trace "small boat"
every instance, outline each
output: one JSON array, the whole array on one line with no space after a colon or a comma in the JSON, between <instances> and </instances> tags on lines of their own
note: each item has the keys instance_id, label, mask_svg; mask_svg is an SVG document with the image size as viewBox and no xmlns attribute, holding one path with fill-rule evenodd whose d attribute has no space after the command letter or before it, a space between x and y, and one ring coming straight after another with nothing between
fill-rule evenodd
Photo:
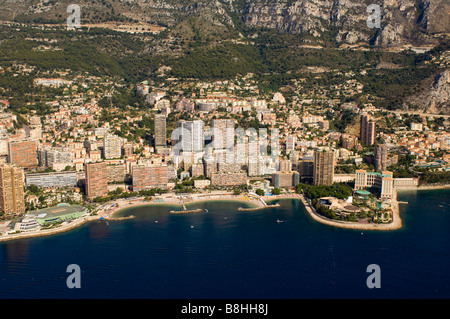
<instances>
[{"instance_id":1,"label":"small boat","mask_svg":"<svg viewBox=\"0 0 450 319\"><path fill-rule=\"evenodd\" d=\"M190 227L191 229L195 227L193 226L192 224Z\"/></svg>"},{"instance_id":2,"label":"small boat","mask_svg":"<svg viewBox=\"0 0 450 319\"><path fill-rule=\"evenodd\" d=\"M277 219L277 223L283 223L285 221Z\"/></svg>"},{"instance_id":3,"label":"small boat","mask_svg":"<svg viewBox=\"0 0 450 319\"><path fill-rule=\"evenodd\" d=\"M155 222L156 223L158 223L157 219Z\"/></svg>"}]
</instances>

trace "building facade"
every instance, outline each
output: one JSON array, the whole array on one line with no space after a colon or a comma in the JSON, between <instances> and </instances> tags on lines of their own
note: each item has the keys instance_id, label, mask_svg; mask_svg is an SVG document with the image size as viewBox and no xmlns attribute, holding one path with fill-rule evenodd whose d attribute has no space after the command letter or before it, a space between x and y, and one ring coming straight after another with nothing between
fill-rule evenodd
<instances>
[{"instance_id":1,"label":"building facade","mask_svg":"<svg viewBox=\"0 0 450 319\"><path fill-rule=\"evenodd\" d=\"M243 185L247 183L247 174L245 173L215 173L211 175L211 185L214 186L238 186Z\"/></svg>"},{"instance_id":2,"label":"building facade","mask_svg":"<svg viewBox=\"0 0 450 319\"><path fill-rule=\"evenodd\" d=\"M272 182L275 188L281 188L294 187L299 184L300 180L299 175L299 173L295 171L291 171L293 172L278 172L272 175Z\"/></svg>"},{"instance_id":3,"label":"building facade","mask_svg":"<svg viewBox=\"0 0 450 319\"><path fill-rule=\"evenodd\" d=\"M177 150L181 150L184 152L192 152L194 153L203 151L204 141L204 122L201 120L197 120L191 121L179 120L178 125L177 136L174 136L174 141L176 142L176 146Z\"/></svg>"},{"instance_id":4,"label":"building facade","mask_svg":"<svg viewBox=\"0 0 450 319\"><path fill-rule=\"evenodd\" d=\"M114 165L107 165L108 181L108 183L124 182L126 178L126 165L124 164L118 164Z\"/></svg>"},{"instance_id":5,"label":"building facade","mask_svg":"<svg viewBox=\"0 0 450 319\"><path fill-rule=\"evenodd\" d=\"M103 151L105 159L114 159L121 158L122 154L122 141L120 137L116 135L108 134L104 136L103 143Z\"/></svg>"},{"instance_id":6,"label":"building facade","mask_svg":"<svg viewBox=\"0 0 450 319\"><path fill-rule=\"evenodd\" d=\"M107 187L108 185L108 174L107 165L104 161L99 163L90 163L86 164L86 194L88 198L93 198L97 197L106 196L108 191Z\"/></svg>"},{"instance_id":7,"label":"building facade","mask_svg":"<svg viewBox=\"0 0 450 319\"><path fill-rule=\"evenodd\" d=\"M77 176L77 172L73 171L67 172L56 172L46 173L26 174L26 183L27 187L33 185L44 188L59 187L76 187L78 181Z\"/></svg>"},{"instance_id":8,"label":"building facade","mask_svg":"<svg viewBox=\"0 0 450 319\"><path fill-rule=\"evenodd\" d=\"M211 126L213 137L214 149L233 149L234 143L234 133L235 125L234 120L228 119L213 119Z\"/></svg>"},{"instance_id":9,"label":"building facade","mask_svg":"<svg viewBox=\"0 0 450 319\"><path fill-rule=\"evenodd\" d=\"M372 145L375 143L376 131L376 126L375 122L371 116L367 114L363 114L360 118L360 139L364 145Z\"/></svg>"},{"instance_id":10,"label":"building facade","mask_svg":"<svg viewBox=\"0 0 450 319\"><path fill-rule=\"evenodd\" d=\"M316 185L332 185L334 181L334 172L335 152L332 150L316 150L314 153L314 161L313 184Z\"/></svg>"},{"instance_id":11,"label":"building facade","mask_svg":"<svg viewBox=\"0 0 450 319\"><path fill-rule=\"evenodd\" d=\"M22 213L25 211L24 188L24 174L23 169L9 165L3 164L5 165L0 166L0 210L4 212L5 215L12 214Z\"/></svg>"},{"instance_id":12,"label":"building facade","mask_svg":"<svg viewBox=\"0 0 450 319\"><path fill-rule=\"evenodd\" d=\"M168 165L137 165L132 167L132 179L133 191L146 190L154 188L167 188L168 180Z\"/></svg>"},{"instance_id":13,"label":"building facade","mask_svg":"<svg viewBox=\"0 0 450 319\"><path fill-rule=\"evenodd\" d=\"M388 148L386 144L379 144L375 147L374 156L374 166L376 171L386 171L388 166L387 167L388 161Z\"/></svg>"},{"instance_id":14,"label":"building facade","mask_svg":"<svg viewBox=\"0 0 450 319\"><path fill-rule=\"evenodd\" d=\"M357 170L355 176L355 190L363 190L367 188L376 188L380 190L380 199L393 199L393 194L394 184L393 173L388 171L383 171L382 173L376 172L368 172L364 170Z\"/></svg>"},{"instance_id":15,"label":"building facade","mask_svg":"<svg viewBox=\"0 0 450 319\"><path fill-rule=\"evenodd\" d=\"M314 174L314 160L312 159L304 158L297 162L297 171L299 172L300 176L300 180L301 182L305 182L310 181L308 182L313 182Z\"/></svg>"},{"instance_id":16,"label":"building facade","mask_svg":"<svg viewBox=\"0 0 450 319\"><path fill-rule=\"evenodd\" d=\"M38 146L37 141L33 140L19 140L15 141L9 141L8 153L9 163L22 167L27 168L32 168L38 166L38 158L37 154L38 150Z\"/></svg>"},{"instance_id":17,"label":"building facade","mask_svg":"<svg viewBox=\"0 0 450 319\"><path fill-rule=\"evenodd\" d=\"M70 151L69 150L61 149L40 149L38 152L39 165L44 166L51 167L55 164L61 164L65 163L70 164L72 163L72 156Z\"/></svg>"},{"instance_id":18,"label":"building facade","mask_svg":"<svg viewBox=\"0 0 450 319\"><path fill-rule=\"evenodd\" d=\"M166 145L166 116L163 114L157 114L155 117L154 125L155 133L154 140L155 138L155 146L156 148L161 147L165 147Z\"/></svg>"},{"instance_id":19,"label":"building facade","mask_svg":"<svg viewBox=\"0 0 450 319\"><path fill-rule=\"evenodd\" d=\"M350 150L357 147L358 145L358 138L355 136L354 136L347 134L342 134L341 139L343 149L344 148L348 150Z\"/></svg>"},{"instance_id":20,"label":"building facade","mask_svg":"<svg viewBox=\"0 0 450 319\"><path fill-rule=\"evenodd\" d=\"M286 138L285 143L286 147L286 153L289 154L295 150L296 145L297 137L293 135L288 135Z\"/></svg>"}]
</instances>

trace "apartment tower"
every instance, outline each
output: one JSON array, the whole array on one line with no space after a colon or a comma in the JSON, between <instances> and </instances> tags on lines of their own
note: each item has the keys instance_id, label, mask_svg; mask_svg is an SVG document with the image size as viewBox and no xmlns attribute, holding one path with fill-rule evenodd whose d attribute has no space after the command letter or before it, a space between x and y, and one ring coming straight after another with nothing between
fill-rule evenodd
<instances>
[{"instance_id":1,"label":"apartment tower","mask_svg":"<svg viewBox=\"0 0 450 319\"><path fill-rule=\"evenodd\" d=\"M8 153L9 163L25 168L30 168L38 166L38 152L37 141L33 140L27 140L20 140L10 141L8 147Z\"/></svg>"},{"instance_id":2,"label":"apartment tower","mask_svg":"<svg viewBox=\"0 0 450 319\"><path fill-rule=\"evenodd\" d=\"M150 166L142 165L137 165L132 167L132 173L133 191L147 190L154 188L167 188L168 178L168 165L148 165Z\"/></svg>"},{"instance_id":3,"label":"apartment tower","mask_svg":"<svg viewBox=\"0 0 450 319\"><path fill-rule=\"evenodd\" d=\"M118 136L116 135L106 134L103 140L103 150L105 159L114 159L121 158L122 154L122 139Z\"/></svg>"},{"instance_id":4,"label":"apartment tower","mask_svg":"<svg viewBox=\"0 0 450 319\"><path fill-rule=\"evenodd\" d=\"M5 215L25 212L24 187L24 174L23 169L10 165L4 164L0 167L0 209Z\"/></svg>"},{"instance_id":5,"label":"apartment tower","mask_svg":"<svg viewBox=\"0 0 450 319\"><path fill-rule=\"evenodd\" d=\"M178 150L182 150L185 152L192 152L194 153L203 151L204 141L204 123L202 120L198 120L190 121L180 120L178 123L178 136L175 136L174 141L182 144L177 144Z\"/></svg>"},{"instance_id":6,"label":"apartment tower","mask_svg":"<svg viewBox=\"0 0 450 319\"><path fill-rule=\"evenodd\" d=\"M364 145L373 145L375 142L376 133L375 130L375 126L376 126L375 122L371 116L367 114L363 114L360 118L360 139Z\"/></svg>"},{"instance_id":7,"label":"apartment tower","mask_svg":"<svg viewBox=\"0 0 450 319\"><path fill-rule=\"evenodd\" d=\"M333 150L316 150L314 153L314 160L313 183L315 185L327 185L329 186L333 184L334 176L334 155L335 155Z\"/></svg>"},{"instance_id":8,"label":"apartment tower","mask_svg":"<svg viewBox=\"0 0 450 319\"><path fill-rule=\"evenodd\" d=\"M107 165L104 161L99 163L90 163L86 164L86 194L88 198L93 198L97 197L106 196L108 192L107 186L108 182L108 174Z\"/></svg>"},{"instance_id":9,"label":"apartment tower","mask_svg":"<svg viewBox=\"0 0 450 319\"><path fill-rule=\"evenodd\" d=\"M379 144L375 147L374 156L374 162L375 170L378 171L385 171L387 170L388 156L388 149L386 144Z\"/></svg>"},{"instance_id":10,"label":"apartment tower","mask_svg":"<svg viewBox=\"0 0 450 319\"><path fill-rule=\"evenodd\" d=\"M165 147L166 145L166 116L163 114L158 114L155 116L154 125L155 133L154 137L155 141L155 146L156 148L161 147Z\"/></svg>"}]
</instances>

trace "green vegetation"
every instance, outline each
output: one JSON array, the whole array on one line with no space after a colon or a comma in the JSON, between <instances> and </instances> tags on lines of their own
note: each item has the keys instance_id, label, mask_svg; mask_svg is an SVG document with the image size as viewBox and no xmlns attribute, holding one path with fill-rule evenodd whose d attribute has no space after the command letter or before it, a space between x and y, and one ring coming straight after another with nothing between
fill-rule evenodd
<instances>
[{"instance_id":1,"label":"green vegetation","mask_svg":"<svg viewBox=\"0 0 450 319\"><path fill-rule=\"evenodd\" d=\"M278 188L273 188L272 193L274 195L280 195L281 194L281 190Z\"/></svg>"},{"instance_id":2,"label":"green vegetation","mask_svg":"<svg viewBox=\"0 0 450 319\"><path fill-rule=\"evenodd\" d=\"M444 42L433 50L424 54L416 54L411 51L396 53L376 51L339 50L333 41L325 41L325 49L314 49L301 47L306 39L307 35L280 34L273 30L249 29L238 23L241 32L248 35L258 32L259 36L252 40L252 44L196 39L185 41L176 41L177 54L166 54L150 49L160 43L161 39L169 35L148 36L144 43L139 36L99 28L83 29L76 32L59 28L43 30L27 27L11 32L9 26L0 26L0 66L6 68L17 63L30 65L35 68L30 75L45 71L66 70L72 72L87 72L92 75L117 77L133 83L150 79L159 82L163 80L156 71L163 65L173 67L168 76L187 78L197 78L201 80L228 79L254 72L261 94L276 90L283 86L290 84L292 79L304 78L303 89L308 89L342 83L343 76L327 72L325 76L309 73L304 67L318 66L331 70L351 71L355 73L355 79L364 85L364 94L372 94L376 105L392 109L400 106L404 98L419 90L420 82L433 75L438 71L433 63L426 64L448 47L448 43ZM17 99L11 106L15 111L26 110L27 95L32 84L31 77L19 75L19 82L16 75L5 72L0 80L0 87ZM115 105L122 109L126 104L142 107L144 103L134 93L116 92L112 98L99 100L100 105ZM344 114L342 120L334 123L336 129L341 131L352 121L351 117ZM400 67L392 69L376 69L380 62L393 63ZM29 38L42 39L53 39L57 41L51 44ZM48 107L41 105L41 115L49 112ZM41 45L50 46L51 50L39 50ZM363 75L357 71L365 68L368 72ZM33 87L33 94L39 94L39 89Z\"/></svg>"},{"instance_id":3,"label":"green vegetation","mask_svg":"<svg viewBox=\"0 0 450 319\"><path fill-rule=\"evenodd\" d=\"M348 110L343 110L337 117L333 117L333 119L330 123L330 128L338 131L344 133L348 126L354 124L359 119L358 115L353 112Z\"/></svg>"},{"instance_id":4,"label":"green vegetation","mask_svg":"<svg viewBox=\"0 0 450 319\"><path fill-rule=\"evenodd\" d=\"M333 211L326 207L322 205L317 205L316 208L317 213L325 217L332 219L338 219L338 216Z\"/></svg>"},{"instance_id":5,"label":"green vegetation","mask_svg":"<svg viewBox=\"0 0 450 319\"><path fill-rule=\"evenodd\" d=\"M377 107L392 110L401 108L404 99L420 91L420 85L422 81L436 74L437 68L430 66L426 67L406 66L407 67L396 69L384 69L380 70L376 69L370 70L365 75L358 78L358 79L364 86L363 93L373 95L380 98L373 102Z\"/></svg>"},{"instance_id":6,"label":"green vegetation","mask_svg":"<svg viewBox=\"0 0 450 319\"><path fill-rule=\"evenodd\" d=\"M225 43L227 44L216 45L212 47L205 46L193 49L189 49L181 58L175 60L173 64L173 69L171 73L174 76L185 78L214 79L229 79L234 77L238 74L244 75L250 72L258 72L261 68L262 61L257 50L253 46Z\"/></svg>"},{"instance_id":7,"label":"green vegetation","mask_svg":"<svg viewBox=\"0 0 450 319\"><path fill-rule=\"evenodd\" d=\"M312 200L316 200L322 197L335 197L341 199L345 199L352 195L352 189L348 185L341 183L335 183L330 186L322 185L318 185L314 186L314 185L305 184L301 183L296 186L296 192L305 194L309 198Z\"/></svg>"},{"instance_id":8,"label":"green vegetation","mask_svg":"<svg viewBox=\"0 0 450 319\"><path fill-rule=\"evenodd\" d=\"M264 190L260 189L257 189L256 192L257 195L260 196L264 196Z\"/></svg>"},{"instance_id":9,"label":"green vegetation","mask_svg":"<svg viewBox=\"0 0 450 319\"><path fill-rule=\"evenodd\" d=\"M106 203L106 202L121 198L129 198L139 196L144 196L148 198L157 194L167 193L167 190L159 189L155 188L155 189L146 190L130 192L125 192L122 188L118 187L116 190L108 192L108 195L104 197L97 197L93 199L93 202L98 203Z\"/></svg>"},{"instance_id":10,"label":"green vegetation","mask_svg":"<svg viewBox=\"0 0 450 319\"><path fill-rule=\"evenodd\" d=\"M419 183L422 185L435 184L448 184L450 180L450 173L449 171L441 172L435 172L427 170L424 169L420 175Z\"/></svg>"}]
</instances>

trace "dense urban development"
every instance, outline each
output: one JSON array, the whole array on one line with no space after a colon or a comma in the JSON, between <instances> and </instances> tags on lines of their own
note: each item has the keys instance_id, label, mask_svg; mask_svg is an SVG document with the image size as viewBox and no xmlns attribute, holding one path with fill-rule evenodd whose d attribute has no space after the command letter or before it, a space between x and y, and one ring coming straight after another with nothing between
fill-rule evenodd
<instances>
[{"instance_id":1,"label":"dense urban development","mask_svg":"<svg viewBox=\"0 0 450 319\"><path fill-rule=\"evenodd\" d=\"M0 192L1 230L3 237L59 227L88 216L110 216L112 208L127 207L130 203L175 202L180 205L203 198L205 194L233 198L266 205L267 200L298 195L310 211L324 220L345 224L370 225L398 225L396 190L429 186L444 186L449 182L450 139L448 114L432 108L427 113L377 107L374 99L359 79L370 72L370 68L344 70L315 67L305 67L305 78L292 78L275 90L261 84L253 73L240 74L230 79L210 80L174 76L170 66L162 65L149 80L132 82L116 76L99 76L88 72L57 68L43 71L28 63L15 63L0 70L5 79L16 78L30 82L29 93L34 101L22 102L5 86L2 91L0 122ZM442 49L424 62L438 68L448 68L449 52ZM58 50L57 42L50 39L26 38L27 43L41 44L35 50L50 51ZM422 54L432 48L408 48L411 54ZM440 78L448 82L449 74L447 70ZM392 67L379 64L380 69Z\"/></svg>"}]
</instances>

